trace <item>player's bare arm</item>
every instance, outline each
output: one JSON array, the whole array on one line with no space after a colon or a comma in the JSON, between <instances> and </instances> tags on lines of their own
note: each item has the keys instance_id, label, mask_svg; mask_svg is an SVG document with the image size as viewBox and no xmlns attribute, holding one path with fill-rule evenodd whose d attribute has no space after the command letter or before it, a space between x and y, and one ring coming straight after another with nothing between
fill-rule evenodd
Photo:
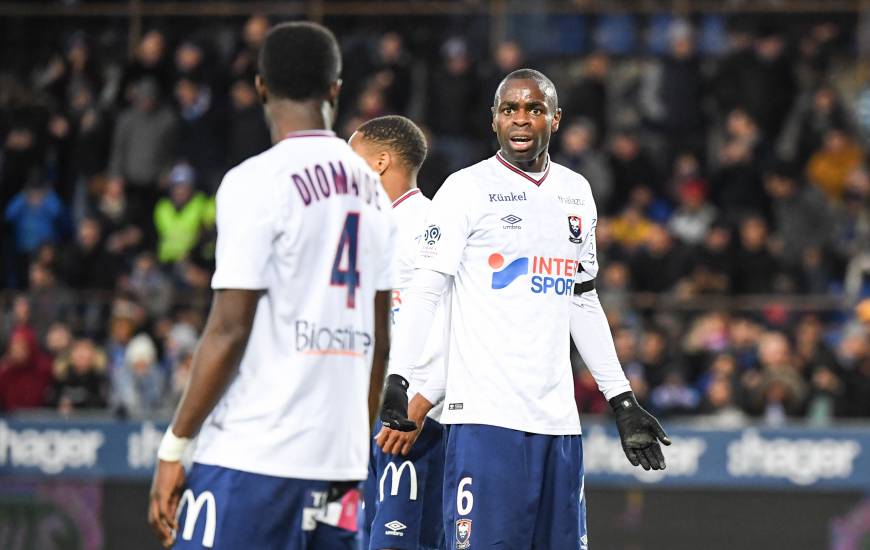
<instances>
[{"instance_id":1,"label":"player's bare arm","mask_svg":"<svg viewBox=\"0 0 870 550\"><path fill-rule=\"evenodd\" d=\"M377 416L380 406L381 392L383 388L390 346L389 339L389 327L390 293L386 291L378 291L375 296L374 354L372 367L368 400L369 408L369 426L373 425Z\"/></svg>"},{"instance_id":2,"label":"player's bare arm","mask_svg":"<svg viewBox=\"0 0 870 550\"><path fill-rule=\"evenodd\" d=\"M230 382L244 350L251 330L260 292L249 290L216 290L209 317L200 342L193 357L191 380L180 402L170 429L172 434L180 440L186 440L194 437ZM169 460L159 459L150 493L149 522L160 540L167 547L172 545L177 527L176 512L183 489L185 478L183 466L179 460Z\"/></svg>"}]
</instances>

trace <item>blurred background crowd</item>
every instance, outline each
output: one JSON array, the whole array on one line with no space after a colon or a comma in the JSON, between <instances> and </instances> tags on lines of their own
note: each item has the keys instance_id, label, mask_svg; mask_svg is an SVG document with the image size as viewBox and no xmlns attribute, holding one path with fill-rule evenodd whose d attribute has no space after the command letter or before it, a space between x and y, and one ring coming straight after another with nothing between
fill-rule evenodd
<instances>
[{"instance_id":1,"label":"blurred background crowd","mask_svg":"<svg viewBox=\"0 0 870 550\"><path fill-rule=\"evenodd\" d=\"M476 17L408 21L327 20L343 44L345 67L337 133L346 139L361 122L382 114L406 114L424 127L432 150L419 178L424 193L431 197L448 174L494 153L489 111L497 82L511 70L529 65L547 73L556 82L564 118L550 148L553 160L585 175L598 204L599 289L614 333L618 353L638 397L658 415L704 415L708 422L733 426L756 418L773 425L801 417L822 424L841 417L870 417L870 301L870 185L866 154L870 135L870 68L859 54L862 23L854 17L796 19L710 16L530 14L508 17L501 41ZM0 206L2 216L0 412L49 407L68 414L99 410L123 417L150 418L169 415L188 381L191 356L208 310L210 276L214 266L214 194L225 170L271 145L253 83L258 49L272 21L256 14L244 20L149 21L130 45L111 20L88 21L76 32L55 32L41 20L14 30L7 21L0 72ZM584 413L605 413L608 406L575 353L577 407ZM527 33L535 17L553 33Z\"/></svg>"}]
</instances>

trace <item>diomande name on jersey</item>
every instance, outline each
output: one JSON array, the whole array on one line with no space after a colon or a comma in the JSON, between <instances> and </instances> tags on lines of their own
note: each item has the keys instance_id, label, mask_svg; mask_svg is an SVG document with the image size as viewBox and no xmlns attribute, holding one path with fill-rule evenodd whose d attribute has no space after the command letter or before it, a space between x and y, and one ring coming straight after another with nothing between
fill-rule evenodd
<instances>
[{"instance_id":1,"label":"diomande name on jersey","mask_svg":"<svg viewBox=\"0 0 870 550\"><path fill-rule=\"evenodd\" d=\"M444 423L478 423L543 434L560 435L581 433L573 397L573 383L569 359L569 317L574 283L590 280L598 273L593 232L597 215L588 182L581 176L550 161L547 171L537 179L518 171L497 155L449 177L433 200L416 266L453 275L448 371Z\"/></svg>"},{"instance_id":2,"label":"diomande name on jersey","mask_svg":"<svg viewBox=\"0 0 870 550\"><path fill-rule=\"evenodd\" d=\"M395 228L389 214L390 205L376 174L345 143L330 132L309 132L289 138L228 172L218 192L218 228L217 267L212 284L214 288L264 289L237 377L200 431L194 461L254 473L299 479L342 480L364 479L367 473L368 439L367 400L373 345L373 302L375 291L391 289L391 257Z\"/></svg>"}]
</instances>

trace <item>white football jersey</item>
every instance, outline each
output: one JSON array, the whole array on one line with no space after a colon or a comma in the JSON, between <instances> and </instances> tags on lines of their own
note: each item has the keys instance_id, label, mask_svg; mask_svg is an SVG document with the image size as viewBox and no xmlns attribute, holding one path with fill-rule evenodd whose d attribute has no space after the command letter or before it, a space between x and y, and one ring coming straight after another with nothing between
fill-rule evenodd
<instances>
[{"instance_id":1,"label":"white football jersey","mask_svg":"<svg viewBox=\"0 0 870 550\"><path fill-rule=\"evenodd\" d=\"M265 152L228 171L217 193L217 250L213 289L262 289L251 333L235 378L200 431L193 461L267 475L314 480L357 480L366 478L369 449L368 397L374 340L374 296L377 290L392 289L392 254L395 232L389 201L378 177L345 142L326 130L294 133Z\"/></svg>"},{"instance_id":2,"label":"white football jersey","mask_svg":"<svg viewBox=\"0 0 870 550\"><path fill-rule=\"evenodd\" d=\"M431 201L422 194L419 189L411 189L396 200L393 204L393 212L397 230L397 240L394 281L394 287L392 295L392 321L394 327L400 315L404 291L409 285L413 272L421 239L426 228L426 217ZM433 369L443 369L444 356L443 351L446 342L445 323L445 304L443 299L435 314L435 319L421 355L415 363L408 394L410 400L416 394L416 390L424 384ZM439 402L430 411L427 416L437 421L440 419L443 402Z\"/></svg>"},{"instance_id":3,"label":"white football jersey","mask_svg":"<svg viewBox=\"0 0 870 550\"><path fill-rule=\"evenodd\" d=\"M451 175L433 199L416 267L453 275L447 362L447 389L442 422L448 424L484 424L541 434L580 434L580 424L575 402L569 352L569 319L574 283L593 279L597 272L594 232L597 214L588 182L582 176L548 160L546 171L538 175L526 174L497 155Z\"/></svg>"}]
</instances>

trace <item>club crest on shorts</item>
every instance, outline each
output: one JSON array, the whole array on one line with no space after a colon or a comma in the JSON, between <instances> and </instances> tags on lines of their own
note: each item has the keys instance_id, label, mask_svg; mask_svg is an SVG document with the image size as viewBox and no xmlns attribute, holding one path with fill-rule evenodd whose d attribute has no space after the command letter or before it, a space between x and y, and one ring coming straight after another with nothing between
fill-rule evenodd
<instances>
[{"instance_id":1,"label":"club crest on shorts","mask_svg":"<svg viewBox=\"0 0 870 550\"><path fill-rule=\"evenodd\" d=\"M578 216L568 216L569 228L570 233L569 240L574 243L582 243L581 232L581 218Z\"/></svg>"},{"instance_id":2,"label":"club crest on shorts","mask_svg":"<svg viewBox=\"0 0 870 550\"><path fill-rule=\"evenodd\" d=\"M456 521L456 550L462 550L470 547L470 541L472 526L472 520L468 519L460 519Z\"/></svg>"}]
</instances>

